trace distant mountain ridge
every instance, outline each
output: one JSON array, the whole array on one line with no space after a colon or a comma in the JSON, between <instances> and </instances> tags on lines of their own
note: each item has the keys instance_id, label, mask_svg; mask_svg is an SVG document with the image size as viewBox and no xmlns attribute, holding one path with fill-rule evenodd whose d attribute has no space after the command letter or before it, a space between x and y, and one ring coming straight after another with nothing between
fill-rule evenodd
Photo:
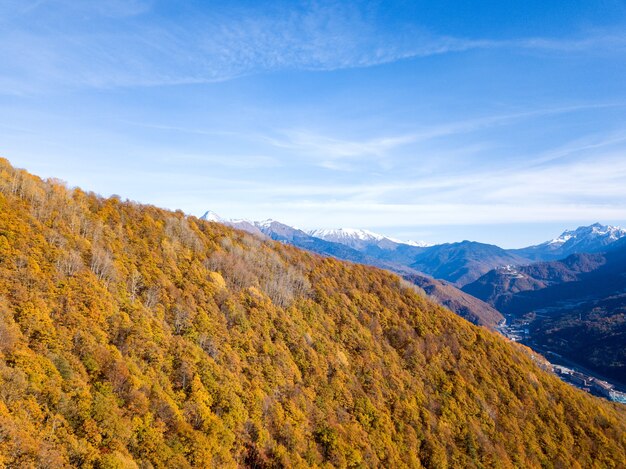
<instances>
[{"instance_id":1,"label":"distant mountain ridge","mask_svg":"<svg viewBox=\"0 0 626 469\"><path fill-rule=\"evenodd\" d=\"M468 241L457 242L434 246L419 254L411 265L415 269L431 275L436 278L444 279L454 283L458 286L462 286L475 280L485 273L498 266L513 264L521 264L528 263L526 259L494 245Z\"/></svg>"},{"instance_id":2,"label":"distant mountain ridge","mask_svg":"<svg viewBox=\"0 0 626 469\"><path fill-rule=\"evenodd\" d=\"M491 304L498 309L507 310L513 296L521 292L538 291L556 285L579 280L583 274L591 272L595 270L606 263L605 255L599 254L584 254L573 254L562 260L558 261L539 262L523 266L515 266L509 265L493 269L475 281L463 287L463 291Z\"/></svg>"},{"instance_id":3,"label":"distant mountain ridge","mask_svg":"<svg viewBox=\"0 0 626 469\"><path fill-rule=\"evenodd\" d=\"M576 253L600 253L620 239L626 239L626 229L619 227L597 223L565 231L558 237L538 245L519 249L504 249L494 245L472 241L465 241L433 245L422 242L400 241L392 237L361 229L344 228L334 229L320 229L304 231L273 220L255 221L237 219L227 220L210 211L201 218L219 222L252 233L265 236L325 254L352 261L365 263L407 274L418 272L453 283L458 287L463 287L477 280L492 269L508 266L524 266L534 262L558 260ZM347 251L337 245L342 245L351 250ZM327 245L321 241L334 244Z\"/></svg>"},{"instance_id":4,"label":"distant mountain ridge","mask_svg":"<svg viewBox=\"0 0 626 469\"><path fill-rule=\"evenodd\" d=\"M337 229L321 229L311 230L307 232L309 235L329 241L336 242L347 245L356 249L365 249L370 246L375 245L383 249L395 249L400 245L405 245L415 247L429 247L433 245L422 241L401 241L397 239L362 229L343 228Z\"/></svg>"}]
</instances>

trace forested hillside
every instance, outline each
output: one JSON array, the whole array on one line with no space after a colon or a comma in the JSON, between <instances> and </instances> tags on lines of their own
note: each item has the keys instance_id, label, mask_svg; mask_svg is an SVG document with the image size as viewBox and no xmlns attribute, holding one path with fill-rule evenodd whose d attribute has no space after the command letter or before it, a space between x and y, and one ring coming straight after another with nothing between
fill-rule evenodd
<instances>
[{"instance_id":1,"label":"forested hillside","mask_svg":"<svg viewBox=\"0 0 626 469\"><path fill-rule=\"evenodd\" d=\"M475 324L486 326L493 330L501 323L504 318L502 314L488 304L477 298L458 289L451 284L445 281L430 278L423 275L414 274L410 275L402 275L405 279L422 289L428 295L430 299L444 306L454 312L461 317Z\"/></svg>"},{"instance_id":2,"label":"forested hillside","mask_svg":"<svg viewBox=\"0 0 626 469\"><path fill-rule=\"evenodd\" d=\"M114 197L107 199L15 170L4 160L0 161L0 467L184 468L189 467L623 467L626 462L626 414L624 407L584 394L542 370L528 350L463 320L417 293L411 285L388 272L320 257L208 222Z\"/></svg>"}]
</instances>

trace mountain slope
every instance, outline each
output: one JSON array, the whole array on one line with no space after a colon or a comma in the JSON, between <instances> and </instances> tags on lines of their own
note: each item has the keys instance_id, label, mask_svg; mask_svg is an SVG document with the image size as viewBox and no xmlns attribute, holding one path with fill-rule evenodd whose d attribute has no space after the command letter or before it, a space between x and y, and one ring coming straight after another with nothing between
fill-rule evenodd
<instances>
[{"instance_id":1,"label":"mountain slope","mask_svg":"<svg viewBox=\"0 0 626 469\"><path fill-rule=\"evenodd\" d=\"M542 370L527 350L466 322L415 293L390 272L320 257L211 223L116 198L104 199L14 170L4 161L0 163L0 444L1 464L10 467L469 467L612 467L626 461L626 414L623 408L582 393Z\"/></svg>"},{"instance_id":2,"label":"mountain slope","mask_svg":"<svg viewBox=\"0 0 626 469\"><path fill-rule=\"evenodd\" d=\"M550 241L538 245L516 250L510 250L511 253L536 261L545 261L562 259L572 254L579 253L592 253L603 252L613 243L620 239L626 237L626 229L609 225L601 225L599 222L589 226L582 226L574 230L568 230L564 232L558 237Z\"/></svg>"},{"instance_id":3,"label":"mountain slope","mask_svg":"<svg viewBox=\"0 0 626 469\"><path fill-rule=\"evenodd\" d=\"M492 270L473 282L463 287L463 291L490 304L499 309L504 309L512 296L520 292L541 290L549 287L567 282L572 282L580 279L582 274L593 271L605 264L606 260L602 254L574 254L561 261L540 262L522 266L505 266Z\"/></svg>"},{"instance_id":4,"label":"mountain slope","mask_svg":"<svg viewBox=\"0 0 626 469\"><path fill-rule=\"evenodd\" d=\"M365 230L345 229L336 230L315 230L308 233L329 241L345 244L359 251L376 260L410 268L419 273L423 273L436 278L454 283L460 286L472 281L494 267L509 264L513 264L527 261L496 246L467 241L437 245L428 245L424 243L403 243L388 237Z\"/></svg>"},{"instance_id":5,"label":"mountain slope","mask_svg":"<svg viewBox=\"0 0 626 469\"><path fill-rule=\"evenodd\" d=\"M626 386L626 319L626 293L615 294L579 303L570 303L551 314L536 318L529 326L532 343L544 350L550 350L570 360Z\"/></svg>"},{"instance_id":6,"label":"mountain slope","mask_svg":"<svg viewBox=\"0 0 626 469\"><path fill-rule=\"evenodd\" d=\"M429 278L400 263L396 263L381 256L371 256L363 252L350 247L345 243L334 242L312 236L305 232L273 220L269 220L262 222L226 221L212 212L207 212L201 219L225 224L254 234L258 234L248 227L252 226L263 236L313 252L341 259L386 269L401 275L407 280L421 288L436 301L472 323L485 326L493 329L503 320L503 316L486 303L470 296L453 286L442 281ZM415 247L400 244L397 248L398 253ZM367 246L368 252L373 248L383 250L379 246Z\"/></svg>"},{"instance_id":7,"label":"mountain slope","mask_svg":"<svg viewBox=\"0 0 626 469\"><path fill-rule=\"evenodd\" d=\"M450 283L417 274L404 275L404 279L423 289L426 294L432 299L474 324L486 326L493 329L504 319L503 315L490 305L475 297L460 290Z\"/></svg>"}]
</instances>

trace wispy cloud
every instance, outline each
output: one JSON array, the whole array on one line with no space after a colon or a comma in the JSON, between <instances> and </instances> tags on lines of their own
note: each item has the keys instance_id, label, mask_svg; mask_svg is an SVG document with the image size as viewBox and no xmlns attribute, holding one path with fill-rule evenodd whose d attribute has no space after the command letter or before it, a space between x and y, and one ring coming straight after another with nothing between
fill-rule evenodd
<instances>
[{"instance_id":1,"label":"wispy cloud","mask_svg":"<svg viewBox=\"0 0 626 469\"><path fill-rule=\"evenodd\" d=\"M400 199L410 202L427 201L434 204L449 203L460 200L471 200L483 203L499 203L514 204L532 201L549 203L575 203L581 200L612 200L620 204L626 201L626 163L618 154L595 158L590 158L579 162L513 171L508 169L488 172L483 171L458 175L448 175L416 181L397 181L369 184L313 184L283 185L276 187L259 184L248 184L248 191L274 197L278 200L318 197L375 203L392 203Z\"/></svg>"},{"instance_id":2,"label":"wispy cloud","mask_svg":"<svg viewBox=\"0 0 626 469\"><path fill-rule=\"evenodd\" d=\"M626 130L619 130L615 131L603 132L582 136L556 148L548 150L539 155L535 156L528 164L541 165L566 158L574 158L581 155L585 156L598 151L603 151L608 148L620 145L626 143Z\"/></svg>"},{"instance_id":3,"label":"wispy cloud","mask_svg":"<svg viewBox=\"0 0 626 469\"><path fill-rule=\"evenodd\" d=\"M187 154L173 151L170 155L159 158L159 160L165 163L173 163L177 165L186 163L204 168L214 169L217 167L229 168L239 170L244 170L264 168L276 168L281 166L281 162L276 158L264 155L228 154L219 155L213 154Z\"/></svg>"},{"instance_id":4,"label":"wispy cloud","mask_svg":"<svg viewBox=\"0 0 626 469\"><path fill-rule=\"evenodd\" d=\"M372 158L380 162L389 163L389 158L399 148L420 142L473 132L494 127L510 125L525 120L599 109L626 107L626 103L584 103L566 106L549 107L487 116L422 127L407 133L358 139L339 138L308 130L296 129L288 129L271 136L247 136L281 149L286 149L312 158L315 163L329 169L348 170L353 168L353 163L363 163ZM531 160L536 164L553 160L578 152L602 147L621 142L626 138L622 133L609 136L604 134L599 140L586 137L584 141L572 142L565 146L548 152Z\"/></svg>"},{"instance_id":5,"label":"wispy cloud","mask_svg":"<svg viewBox=\"0 0 626 469\"><path fill-rule=\"evenodd\" d=\"M455 174L451 172L437 177L417 180L386 180L376 183L362 183L268 184L262 181L228 181L218 188L234 195L228 198L230 210L234 216L250 216L249 209L239 201L247 200L253 195L263 202L253 208L259 213L307 227L323 222L330 227L336 220L338 225L371 226L371 219L379 226L407 227L416 226L439 225L557 222L563 220L613 220L626 219L626 163L621 150L590 156L573 162L566 160L521 168L486 171L478 170Z\"/></svg>"},{"instance_id":6,"label":"wispy cloud","mask_svg":"<svg viewBox=\"0 0 626 469\"><path fill-rule=\"evenodd\" d=\"M596 32L586 37L563 39L535 37L536 38L525 38L498 43L494 43L493 46L522 48L532 50L560 52L569 52L610 51L614 52L626 50L626 36L621 32Z\"/></svg>"},{"instance_id":7,"label":"wispy cloud","mask_svg":"<svg viewBox=\"0 0 626 469\"><path fill-rule=\"evenodd\" d=\"M0 37L0 73L11 86L25 93L50 85L99 87L172 85L202 83L229 80L247 74L286 69L315 70L319 71L372 66L413 58L485 49L515 49L565 53L574 52L596 53L600 50L617 53L626 49L626 34L612 34L570 39L532 38L498 40L455 37L436 35L414 24L408 24L398 30L388 31L378 28L376 14L354 2L293 3L281 10L223 7L210 13L187 11L177 24L151 11L151 2L143 0L110 0L102 2L55 0L40 0L20 6L12 0L4 10L9 17L22 16L21 21L5 22ZM97 17L108 21L93 21ZM36 27L43 22L47 27Z\"/></svg>"},{"instance_id":8,"label":"wispy cloud","mask_svg":"<svg viewBox=\"0 0 626 469\"><path fill-rule=\"evenodd\" d=\"M411 143L415 141L415 135L405 135L389 137L382 137L358 141L333 138L305 131L287 131L282 138L264 137L263 139L272 146L293 151L312 158L315 163L328 169L343 170L352 170L352 163L355 159L362 163L364 158L374 157L379 160L387 156L389 152L398 147Z\"/></svg>"}]
</instances>

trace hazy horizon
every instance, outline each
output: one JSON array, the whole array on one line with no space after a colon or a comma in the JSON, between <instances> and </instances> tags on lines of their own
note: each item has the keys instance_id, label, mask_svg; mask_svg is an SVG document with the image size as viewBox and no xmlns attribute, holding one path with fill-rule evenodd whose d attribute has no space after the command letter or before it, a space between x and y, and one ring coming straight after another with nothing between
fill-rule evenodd
<instances>
[{"instance_id":1,"label":"hazy horizon","mask_svg":"<svg viewBox=\"0 0 626 469\"><path fill-rule=\"evenodd\" d=\"M218 213L209 206L199 212L189 212L175 206L160 205L149 201L132 198L122 193L112 192L99 192L93 188L74 183L52 173L46 174L37 172L27 167L22 167L40 177L60 179L70 187L77 187L86 191L92 191L103 197L119 196L123 200L132 200L139 203L148 204L171 210L182 210L188 215L200 218L206 211L211 211L225 219L244 219L252 221L259 221L271 219L305 231L319 229L336 229L341 228L364 229L402 241L422 241L432 244L452 243L467 240L496 245L505 249L516 249L536 245L555 238L566 230L573 230L579 227L598 223L626 228L626 220L614 220L610 221L596 220L590 220L583 222L556 222L536 224L512 223L505 224L467 225L424 225L414 229L403 227L376 226L372 225L360 226L316 224L314 219L304 224L292 223L288 220L277 218L273 216L257 217L243 217L230 213Z\"/></svg>"}]
</instances>

